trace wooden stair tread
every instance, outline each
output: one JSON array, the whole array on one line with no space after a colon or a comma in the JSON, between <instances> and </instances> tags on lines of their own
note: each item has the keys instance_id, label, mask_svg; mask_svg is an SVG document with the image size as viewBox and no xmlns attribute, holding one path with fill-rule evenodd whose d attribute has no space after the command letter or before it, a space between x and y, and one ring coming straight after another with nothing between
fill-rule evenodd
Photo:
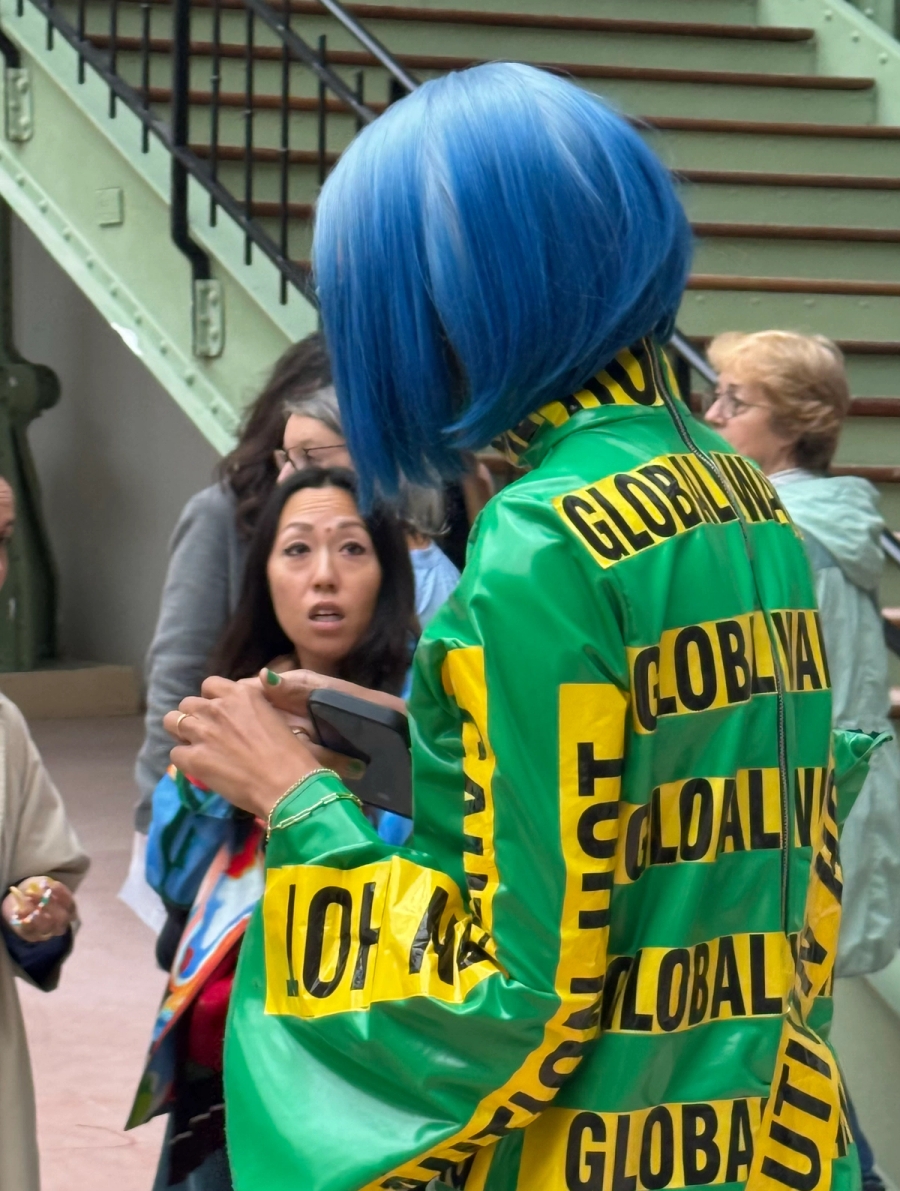
<instances>
[{"instance_id":1,"label":"wooden stair tread","mask_svg":"<svg viewBox=\"0 0 900 1191\"><path fill-rule=\"evenodd\" d=\"M735 185L781 187L800 187L863 190L900 190L900 178L895 177L834 174L811 174L695 169L679 169L675 171L677 178L694 184Z\"/></svg>"},{"instance_id":2,"label":"wooden stair tread","mask_svg":"<svg viewBox=\"0 0 900 1191\"><path fill-rule=\"evenodd\" d=\"M299 112L318 112L318 97L291 96L289 100L289 110ZM281 96L275 94L255 93L254 98L254 108L279 111L281 107ZM246 95L242 92L219 92L219 105L223 107L237 107L243 109L246 105ZM148 92L148 102L167 104L171 102L171 88L151 87ZM211 92L191 89L188 97L191 106L209 106L212 101ZM351 110L338 100L329 99L326 103L326 108L329 114L352 116ZM366 106L377 113L383 112L387 105L383 103L366 101Z\"/></svg>"},{"instance_id":3,"label":"wooden stair tread","mask_svg":"<svg viewBox=\"0 0 900 1191\"><path fill-rule=\"evenodd\" d=\"M817 136L831 138L900 140L900 126L847 124L835 124L803 122L760 121L695 117L641 115L629 119L638 127L645 126L662 131L710 132L714 133L757 134L768 136Z\"/></svg>"},{"instance_id":4,"label":"wooden stair tread","mask_svg":"<svg viewBox=\"0 0 900 1191\"><path fill-rule=\"evenodd\" d=\"M900 418L900 397L855 397L851 399L850 416Z\"/></svg>"},{"instance_id":5,"label":"wooden stair tread","mask_svg":"<svg viewBox=\"0 0 900 1191\"><path fill-rule=\"evenodd\" d=\"M651 19L569 16L548 13L543 14L444 9L367 4L346 4L347 10L361 21L381 20L412 21L426 23L474 24L486 26L555 29L575 32L645 34L723 38L745 40L789 42L805 42L815 38L815 30L804 27L785 27L686 21L656 21ZM315 11L321 16L321 6L299 3L295 1L293 11Z\"/></svg>"},{"instance_id":6,"label":"wooden stair tread","mask_svg":"<svg viewBox=\"0 0 900 1191\"><path fill-rule=\"evenodd\" d=\"M251 214L260 217L276 218L281 214L281 205L278 201L254 200L251 205ZM313 204L289 202L287 208L289 217L301 219L311 219L314 211Z\"/></svg>"},{"instance_id":7,"label":"wooden stair tread","mask_svg":"<svg viewBox=\"0 0 900 1191\"><path fill-rule=\"evenodd\" d=\"M241 145L228 145L220 143L217 148L217 157L220 162L244 162L246 158L246 148ZM255 163L266 164L280 164L282 155L281 149L253 146L251 158ZM319 164L319 153L315 150L306 150L290 149L288 155L289 164L315 166ZM211 146L207 144L191 144L191 151L201 158L209 158L211 154ZM327 151L325 155L326 164L333 165L339 157L338 153Z\"/></svg>"},{"instance_id":8,"label":"wooden stair tread","mask_svg":"<svg viewBox=\"0 0 900 1191\"><path fill-rule=\"evenodd\" d=\"M830 474L837 476L852 476L866 479L873 483L900 483L900 466L863 464L832 464L830 468Z\"/></svg>"},{"instance_id":9,"label":"wooden stair tread","mask_svg":"<svg viewBox=\"0 0 900 1191\"><path fill-rule=\"evenodd\" d=\"M900 397L853 397L850 402L849 417L871 417L900 418ZM704 400L709 398L709 393L693 392L691 396L691 407L696 410L702 408Z\"/></svg>"},{"instance_id":10,"label":"wooden stair tread","mask_svg":"<svg viewBox=\"0 0 900 1191\"><path fill-rule=\"evenodd\" d=\"M900 191L900 177L860 176L849 174L771 174L757 173L748 170L679 169L674 172L676 181L699 183L709 182L726 186L805 186L856 191ZM219 144L219 161L244 161L244 145L235 144L231 145ZM292 164L318 164L319 156L314 150L292 149L288 158ZM281 150L253 147L252 156L257 163L281 162ZM196 144L189 147L201 158L210 155L210 145ZM330 151L325 156L326 163L333 164L338 160L339 154ZM707 226L745 226L729 224L711 224ZM877 238L877 229L872 237L867 234L863 238ZM888 236L896 235L892 229L888 229ZM771 225L764 225L768 236ZM852 234L858 229L847 229ZM855 238L850 235L837 238ZM694 224L695 231L701 224ZM713 231L703 235L714 235Z\"/></svg>"},{"instance_id":11,"label":"wooden stair tread","mask_svg":"<svg viewBox=\"0 0 900 1191\"><path fill-rule=\"evenodd\" d=\"M900 297L900 282L854 281L856 280L707 274L692 274L687 285L688 290L741 291L775 293L800 293L879 297Z\"/></svg>"},{"instance_id":12,"label":"wooden stair tread","mask_svg":"<svg viewBox=\"0 0 900 1191\"><path fill-rule=\"evenodd\" d=\"M765 26L715 22L677 21L608 17L569 16L550 13L525 13L358 3L344 5L348 12L362 22L383 21L552 29L572 32L646 34L719 38L775 42L806 42L816 37L813 28L794 26ZM290 0L291 15L327 17L320 4L310 0ZM244 9L241 0L220 0L221 9ZM211 7L211 0L192 0L192 7ZM154 5L170 7L170 0L150 0Z\"/></svg>"},{"instance_id":13,"label":"wooden stair tread","mask_svg":"<svg viewBox=\"0 0 900 1191\"><path fill-rule=\"evenodd\" d=\"M835 339L833 340L844 355L883 355L900 356L900 341L884 340ZM711 341L713 336L707 335L692 335L687 338L696 349L702 353Z\"/></svg>"},{"instance_id":14,"label":"wooden stair tread","mask_svg":"<svg viewBox=\"0 0 900 1191\"><path fill-rule=\"evenodd\" d=\"M533 62L535 67L577 78L613 79L627 81L688 83L710 85L769 87L831 91L864 91L874 88L874 78L863 77L689 69L611 64L588 64ZM438 55L398 54L394 56L400 65L411 70L456 71L483 64L487 59ZM328 64L355 68L380 65L375 57L364 51L335 50L328 53ZM282 53L280 46L254 46L254 60L281 61ZM116 44L119 52L140 52L142 45L140 37L117 37ZM219 48L220 57L245 59L245 47L240 44L222 43ZM171 55L171 39L154 38L148 43L152 53ZM191 48L194 55L212 57L213 42L192 42ZM90 42L101 50L109 48L111 39L105 34L89 35Z\"/></svg>"},{"instance_id":15,"label":"wooden stair tread","mask_svg":"<svg viewBox=\"0 0 900 1191\"><path fill-rule=\"evenodd\" d=\"M900 229L834 226L785 225L744 223L692 222L692 228L697 236L715 238L752 238L756 239L833 241L861 243L900 243Z\"/></svg>"}]
</instances>

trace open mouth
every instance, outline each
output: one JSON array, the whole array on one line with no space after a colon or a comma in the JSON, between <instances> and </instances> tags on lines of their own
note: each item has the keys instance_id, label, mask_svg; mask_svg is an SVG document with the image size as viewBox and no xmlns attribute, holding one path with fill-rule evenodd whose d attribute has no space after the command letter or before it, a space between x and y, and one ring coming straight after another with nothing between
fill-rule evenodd
<instances>
[{"instance_id":1,"label":"open mouth","mask_svg":"<svg viewBox=\"0 0 900 1191\"><path fill-rule=\"evenodd\" d=\"M321 603L313 606L309 614L309 619L319 624L337 624L344 620L344 613L335 604L327 603Z\"/></svg>"}]
</instances>

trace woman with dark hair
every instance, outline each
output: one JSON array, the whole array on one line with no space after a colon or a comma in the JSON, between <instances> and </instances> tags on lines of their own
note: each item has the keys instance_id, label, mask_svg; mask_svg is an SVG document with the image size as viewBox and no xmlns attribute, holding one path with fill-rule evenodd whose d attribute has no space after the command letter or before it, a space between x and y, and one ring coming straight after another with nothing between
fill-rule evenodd
<instances>
[{"instance_id":1,"label":"woman with dark hair","mask_svg":"<svg viewBox=\"0 0 900 1191\"><path fill-rule=\"evenodd\" d=\"M212 660L213 670L235 680L297 667L317 673L317 686L364 688L386 700L402 690L417 636L413 575L403 527L393 512L377 505L362 515L357 506L355 475L350 470L310 468L297 472L274 490L260 514L250 543L240 599ZM169 912L175 951L168 992L157 1021L151 1055L129 1125L137 1125L159 1111L171 1114L154 1191L176 1186L184 1191L224 1191L231 1186L224 1141L222 1102L222 1041L231 986L244 928L262 891L262 827L253 817L231 811L217 854L189 911ZM201 806L204 817L222 821L228 808L219 797L179 774L159 783L180 782L182 799ZM156 796L149 853L156 853L160 817ZM295 717L292 730L308 740L313 727ZM174 1079L158 1073L174 1068ZM341 761L328 753L328 764ZM352 774L353 761L343 771Z\"/></svg>"},{"instance_id":2,"label":"woman with dark hair","mask_svg":"<svg viewBox=\"0 0 900 1191\"><path fill-rule=\"evenodd\" d=\"M411 563L401 523L386 508L377 506L364 516L356 510L356 478L349 469L311 467L295 473L280 485L262 514L248 554L245 580L235 613L210 663L211 672L237 679L254 676L264 667L311 670L319 675L398 695L404 684L416 632Z\"/></svg>"}]
</instances>

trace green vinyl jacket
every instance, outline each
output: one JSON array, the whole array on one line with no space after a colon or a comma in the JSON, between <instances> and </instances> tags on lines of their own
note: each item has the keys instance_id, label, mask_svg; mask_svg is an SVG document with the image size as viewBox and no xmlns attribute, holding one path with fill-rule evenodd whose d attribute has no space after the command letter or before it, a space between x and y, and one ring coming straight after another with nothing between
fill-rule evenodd
<instances>
[{"instance_id":1,"label":"green vinyl jacket","mask_svg":"<svg viewBox=\"0 0 900 1191\"><path fill-rule=\"evenodd\" d=\"M237 1191L402 1191L440 1180L473 1191L650 1191L710 1184L797 1191L856 1186L859 1175L828 1035L841 892L829 681L810 573L802 543L769 481L686 411L659 348L644 341L620 355L581 392L542 408L506 438L532 470L489 502L475 528L461 585L426 631L417 651L412 696L415 824L409 848L384 845L351 801L324 800L343 789L337 777L314 775L277 808L267 855L267 889L246 936L231 1004L225 1061L229 1153ZM859 786L870 739L840 740L838 763Z\"/></svg>"}]
</instances>

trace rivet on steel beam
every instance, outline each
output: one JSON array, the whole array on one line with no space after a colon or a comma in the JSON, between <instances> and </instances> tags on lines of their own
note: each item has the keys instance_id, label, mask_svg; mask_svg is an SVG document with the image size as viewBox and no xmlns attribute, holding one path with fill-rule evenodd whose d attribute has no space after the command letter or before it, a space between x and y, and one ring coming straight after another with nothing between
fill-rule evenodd
<instances>
[{"instance_id":1,"label":"rivet on steel beam","mask_svg":"<svg viewBox=\"0 0 900 1191\"><path fill-rule=\"evenodd\" d=\"M879 63L883 65L888 63L890 57L885 53L879 54Z\"/></svg>"},{"instance_id":2,"label":"rivet on steel beam","mask_svg":"<svg viewBox=\"0 0 900 1191\"><path fill-rule=\"evenodd\" d=\"M136 313L133 318L133 321L136 326L142 326L143 320L141 313Z\"/></svg>"},{"instance_id":3,"label":"rivet on steel beam","mask_svg":"<svg viewBox=\"0 0 900 1191\"><path fill-rule=\"evenodd\" d=\"M159 351L161 355L165 356L168 352L168 346L165 342L161 342L159 346Z\"/></svg>"},{"instance_id":4,"label":"rivet on steel beam","mask_svg":"<svg viewBox=\"0 0 900 1191\"><path fill-rule=\"evenodd\" d=\"M67 242L71 240L72 233L70 229L65 226L62 231L62 235L63 239Z\"/></svg>"},{"instance_id":5,"label":"rivet on steel beam","mask_svg":"<svg viewBox=\"0 0 900 1191\"><path fill-rule=\"evenodd\" d=\"M46 213L48 209L48 203L46 199L41 199L38 204L38 208L42 213Z\"/></svg>"},{"instance_id":6,"label":"rivet on steel beam","mask_svg":"<svg viewBox=\"0 0 900 1191\"><path fill-rule=\"evenodd\" d=\"M184 374L184 380L186 384L191 385L196 381L196 375L193 371L189 371Z\"/></svg>"},{"instance_id":7,"label":"rivet on steel beam","mask_svg":"<svg viewBox=\"0 0 900 1191\"><path fill-rule=\"evenodd\" d=\"M26 180L24 173L17 174L15 179L18 185L24 186Z\"/></svg>"}]
</instances>

